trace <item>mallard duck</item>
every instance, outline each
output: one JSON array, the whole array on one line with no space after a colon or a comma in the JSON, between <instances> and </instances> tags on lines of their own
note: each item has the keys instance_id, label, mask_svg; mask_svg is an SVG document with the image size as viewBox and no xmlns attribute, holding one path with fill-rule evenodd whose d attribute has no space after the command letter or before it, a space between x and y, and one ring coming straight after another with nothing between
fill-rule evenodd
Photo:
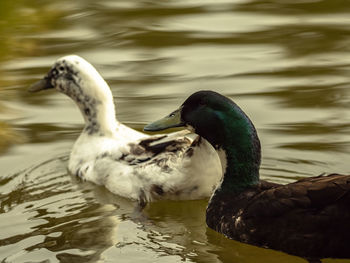
<instances>
[{"instance_id":1,"label":"mallard duck","mask_svg":"<svg viewBox=\"0 0 350 263\"><path fill-rule=\"evenodd\" d=\"M259 170L261 158L261 151L260 142L255 127L248 117L232 100L213 91L200 91L193 94L184 102L180 108L164 118L148 125L143 129L149 131L156 131L172 127L184 126L208 140L217 151L224 173L223 178L211 197L206 212L206 223L212 229L223 234L229 238L254 245L277 250L310 259L317 259L329 257L336 258L350 258L350 175L344 175L334 174L303 179L286 185L282 185L265 181L259 179Z\"/></svg>"},{"instance_id":2,"label":"mallard duck","mask_svg":"<svg viewBox=\"0 0 350 263\"><path fill-rule=\"evenodd\" d=\"M112 94L108 85L94 67L80 56L70 55L58 59L44 78L29 88L30 93L48 89L55 89L71 98L79 108L85 120L85 127L74 145L70 155L68 167L69 172L85 180L104 186L113 193L139 202L142 206L149 202L160 199L172 199L177 200L198 199L209 197L222 176L220 161L211 145L204 139L196 135L193 139L182 132L152 136L139 132L118 122L115 116L115 107Z\"/></svg>"}]
</instances>

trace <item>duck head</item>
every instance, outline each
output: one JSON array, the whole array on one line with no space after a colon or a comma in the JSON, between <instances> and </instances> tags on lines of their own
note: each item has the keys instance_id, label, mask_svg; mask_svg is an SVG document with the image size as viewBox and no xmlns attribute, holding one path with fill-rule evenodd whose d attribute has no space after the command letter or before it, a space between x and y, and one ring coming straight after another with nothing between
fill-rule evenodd
<instances>
[{"instance_id":1,"label":"duck head","mask_svg":"<svg viewBox=\"0 0 350 263\"><path fill-rule=\"evenodd\" d=\"M76 55L70 55L58 59L53 65L45 77L31 86L28 90L30 92L37 92L50 89L55 89L73 99L80 109L85 120L87 130L91 133L99 131L113 131L116 122L115 115L115 111L112 93L108 85L94 67L88 62L82 58Z\"/></svg>"}]
</instances>

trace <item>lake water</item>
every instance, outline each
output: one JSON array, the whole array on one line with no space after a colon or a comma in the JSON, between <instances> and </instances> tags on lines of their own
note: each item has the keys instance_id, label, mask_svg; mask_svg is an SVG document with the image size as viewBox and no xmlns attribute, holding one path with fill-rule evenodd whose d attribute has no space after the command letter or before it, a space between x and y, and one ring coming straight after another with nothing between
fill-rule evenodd
<instances>
[{"instance_id":1,"label":"lake water","mask_svg":"<svg viewBox=\"0 0 350 263\"><path fill-rule=\"evenodd\" d=\"M118 119L137 129L175 109L193 92L203 89L215 90L233 99L248 113L258 130L263 149L262 178L281 183L288 183L300 178L331 172L350 173L350 0L163 0L102 0L50 1L0 0L0 262L238 262L306 262L302 259L271 250L254 247L230 240L206 227L204 218L207 200L176 202L160 202L149 205L141 215L135 212L135 203L114 196L102 187L79 181L67 173L67 157L73 144L83 127L83 120L77 108L69 98L54 91L31 94L26 92L27 87L45 74L57 58L70 54L78 54L94 65L110 85L115 99ZM329 260L323 262L350 262L346 260Z\"/></svg>"}]
</instances>

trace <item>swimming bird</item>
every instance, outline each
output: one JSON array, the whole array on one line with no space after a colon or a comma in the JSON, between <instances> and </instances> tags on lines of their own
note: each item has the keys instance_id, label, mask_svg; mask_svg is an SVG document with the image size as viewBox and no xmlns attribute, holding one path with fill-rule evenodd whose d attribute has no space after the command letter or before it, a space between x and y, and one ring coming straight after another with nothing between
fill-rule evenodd
<instances>
[{"instance_id":1,"label":"swimming bird","mask_svg":"<svg viewBox=\"0 0 350 263\"><path fill-rule=\"evenodd\" d=\"M162 199L184 200L209 197L222 176L222 172L220 162L212 146L204 139L197 135L190 137L181 132L152 136L137 131L119 122L116 118L113 96L109 86L93 66L81 57L74 55L70 55L58 59L44 78L29 88L30 93L48 89L54 89L68 96L75 102L84 118L85 125L70 154L68 169L71 174L76 175L85 180L104 186L113 193L123 197L138 201L142 207L148 202Z\"/></svg>"},{"instance_id":2,"label":"swimming bird","mask_svg":"<svg viewBox=\"0 0 350 263\"><path fill-rule=\"evenodd\" d=\"M199 91L187 98L180 108L163 119L147 125L143 130L156 131L172 127L184 126L208 140L217 151L224 173L223 177L210 199L206 212L206 223L212 229L223 234L229 238L254 245L281 251L306 258L313 262L318 262L322 258L350 258L350 175L333 174L308 178L284 185L264 181L259 179L259 170L261 158L261 148L257 132L252 122L239 106L230 99L213 91Z\"/></svg>"}]
</instances>

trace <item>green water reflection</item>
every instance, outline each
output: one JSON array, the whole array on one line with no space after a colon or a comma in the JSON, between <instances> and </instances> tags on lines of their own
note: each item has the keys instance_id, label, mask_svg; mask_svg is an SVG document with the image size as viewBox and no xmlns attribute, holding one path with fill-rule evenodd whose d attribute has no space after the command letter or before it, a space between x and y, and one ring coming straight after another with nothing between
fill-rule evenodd
<instances>
[{"instance_id":1,"label":"green water reflection","mask_svg":"<svg viewBox=\"0 0 350 263\"><path fill-rule=\"evenodd\" d=\"M206 200L189 202L161 202L150 205L142 215L136 212L132 202L111 195L104 188L78 181L66 173L67 156L83 125L79 111L69 99L54 91L32 95L26 92L27 86L43 76L58 57L73 53L83 56L95 66L110 85L116 102L118 119L140 131L146 122L157 119L178 106L192 92L202 89L212 89L231 97L247 112L257 127L263 146L262 177L272 181L286 183L303 177L332 172L349 173L350 131L350 77L350 37L349 0L278 1L219 0L117 1L112 0L94 1L85 0L52 2L47 0L19 1L1 0L0 5L0 225L0 262L167 262L306 262L302 259L278 252L254 247L230 240L206 228L204 220ZM329 258L326 262L339 262Z\"/></svg>"}]
</instances>

